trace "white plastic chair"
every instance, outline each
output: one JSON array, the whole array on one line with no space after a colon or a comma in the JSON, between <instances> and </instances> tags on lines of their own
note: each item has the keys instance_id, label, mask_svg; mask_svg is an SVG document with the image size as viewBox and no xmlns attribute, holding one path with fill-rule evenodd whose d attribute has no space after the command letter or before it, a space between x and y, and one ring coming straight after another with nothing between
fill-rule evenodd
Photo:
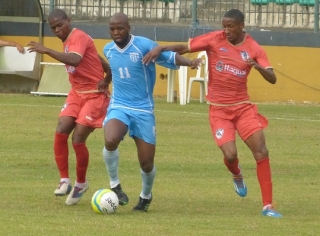
<instances>
[{"instance_id":1,"label":"white plastic chair","mask_svg":"<svg viewBox=\"0 0 320 236\"><path fill-rule=\"evenodd\" d=\"M199 82L200 84L200 103L204 102L204 96L208 95L207 94L208 70L208 64L207 55L205 51L203 51L198 54L198 58L202 58L203 59L203 63L202 63L200 68L198 68L197 72L195 77L190 77L189 82L187 99L187 103L191 102L190 101L190 98L191 90L193 82Z\"/></svg>"},{"instance_id":2,"label":"white plastic chair","mask_svg":"<svg viewBox=\"0 0 320 236\"><path fill-rule=\"evenodd\" d=\"M187 66L180 66L179 70L178 71L179 91L180 105L186 105L186 101L187 95L186 97L187 89ZM167 102L174 102L174 89L176 74L176 70L170 69L168 69L168 75L167 80L168 78L167 87Z\"/></svg>"}]
</instances>

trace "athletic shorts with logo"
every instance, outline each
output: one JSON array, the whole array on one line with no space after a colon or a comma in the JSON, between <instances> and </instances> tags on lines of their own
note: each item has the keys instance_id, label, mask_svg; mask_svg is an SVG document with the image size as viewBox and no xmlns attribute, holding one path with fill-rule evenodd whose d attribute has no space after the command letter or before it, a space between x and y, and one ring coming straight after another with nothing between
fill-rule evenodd
<instances>
[{"instance_id":1,"label":"athletic shorts with logo","mask_svg":"<svg viewBox=\"0 0 320 236\"><path fill-rule=\"evenodd\" d=\"M71 89L67 97L65 104L60 113L59 117L68 116L76 118L75 122L89 127L96 128L102 128L102 123L105 117L110 100L110 99L106 94L102 92L92 93L87 93L83 94Z\"/></svg>"},{"instance_id":2,"label":"athletic shorts with logo","mask_svg":"<svg viewBox=\"0 0 320 236\"><path fill-rule=\"evenodd\" d=\"M254 104L247 103L233 106L220 106L210 105L209 110L209 119L212 133L214 137L215 141L219 147L225 143L230 141L234 141L236 137L236 130L241 138L244 141L250 137L254 133L265 128L268 124L268 120L263 116L258 113L258 107Z\"/></svg>"}]
</instances>

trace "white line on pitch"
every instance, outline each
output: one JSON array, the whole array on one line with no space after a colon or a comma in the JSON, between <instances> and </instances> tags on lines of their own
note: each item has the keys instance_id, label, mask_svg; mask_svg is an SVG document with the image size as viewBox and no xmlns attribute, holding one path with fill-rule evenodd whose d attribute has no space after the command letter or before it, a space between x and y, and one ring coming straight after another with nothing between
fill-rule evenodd
<instances>
[{"instance_id":1,"label":"white line on pitch","mask_svg":"<svg viewBox=\"0 0 320 236\"><path fill-rule=\"evenodd\" d=\"M279 117L268 117L266 118L270 120L274 119L277 120L296 121L303 121L316 122L320 122L320 120L316 120L312 119L295 117L296 118L289 118L283 117L285 118ZM43 104L39 105L35 104L1 104L0 102L0 106L15 106L34 107L55 107L59 108L63 106L52 105L47 105ZM175 113L176 115L177 113L184 114L195 115L208 116L208 113L189 112L187 111L178 111L160 110L155 110L155 112L156 112Z\"/></svg>"}]
</instances>

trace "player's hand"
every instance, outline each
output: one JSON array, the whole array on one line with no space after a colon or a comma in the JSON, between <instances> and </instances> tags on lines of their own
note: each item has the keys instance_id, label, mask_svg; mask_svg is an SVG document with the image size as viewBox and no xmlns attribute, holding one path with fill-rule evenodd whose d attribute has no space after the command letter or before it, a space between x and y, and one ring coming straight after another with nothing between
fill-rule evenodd
<instances>
[{"instance_id":1,"label":"player's hand","mask_svg":"<svg viewBox=\"0 0 320 236\"><path fill-rule=\"evenodd\" d=\"M21 53L24 53L24 47L19 44L16 45L17 50Z\"/></svg>"},{"instance_id":2,"label":"player's hand","mask_svg":"<svg viewBox=\"0 0 320 236\"><path fill-rule=\"evenodd\" d=\"M247 62L248 64L256 69L259 68L259 64L255 61L252 59L248 59Z\"/></svg>"},{"instance_id":3,"label":"player's hand","mask_svg":"<svg viewBox=\"0 0 320 236\"><path fill-rule=\"evenodd\" d=\"M162 50L161 47L162 46L158 46L154 48L145 55L142 60L143 64L144 64L148 65L151 61L152 62L154 63L160 54Z\"/></svg>"},{"instance_id":4,"label":"player's hand","mask_svg":"<svg viewBox=\"0 0 320 236\"><path fill-rule=\"evenodd\" d=\"M30 47L27 50L30 52L37 52L43 54L45 54L47 52L47 48L43 46L43 45L39 43L34 41L30 41L26 46Z\"/></svg>"},{"instance_id":5,"label":"player's hand","mask_svg":"<svg viewBox=\"0 0 320 236\"><path fill-rule=\"evenodd\" d=\"M197 58L192 60L191 61L190 68L193 69L197 69L202 66L200 65L203 64L203 60L201 58Z\"/></svg>"},{"instance_id":6,"label":"player's hand","mask_svg":"<svg viewBox=\"0 0 320 236\"><path fill-rule=\"evenodd\" d=\"M109 89L108 88L111 80L108 79L109 77L108 73L105 78L102 80L98 82L98 91L103 92L107 94L109 93Z\"/></svg>"}]
</instances>

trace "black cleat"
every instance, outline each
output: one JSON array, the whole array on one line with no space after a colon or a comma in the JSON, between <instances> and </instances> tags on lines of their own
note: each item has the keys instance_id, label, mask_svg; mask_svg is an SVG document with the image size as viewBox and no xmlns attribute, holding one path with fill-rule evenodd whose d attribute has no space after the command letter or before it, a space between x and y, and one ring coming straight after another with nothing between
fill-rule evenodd
<instances>
[{"instance_id":1,"label":"black cleat","mask_svg":"<svg viewBox=\"0 0 320 236\"><path fill-rule=\"evenodd\" d=\"M115 187L110 189L114 192L115 192L118 197L119 201L119 205L124 206L122 205L127 205L129 201L129 200L126 194L124 193L120 184L119 184Z\"/></svg>"},{"instance_id":2,"label":"black cleat","mask_svg":"<svg viewBox=\"0 0 320 236\"><path fill-rule=\"evenodd\" d=\"M139 197L139 201L137 205L133 208L133 211L136 211L147 212L150 204L151 204L152 198L152 196L150 199L146 199Z\"/></svg>"}]
</instances>

